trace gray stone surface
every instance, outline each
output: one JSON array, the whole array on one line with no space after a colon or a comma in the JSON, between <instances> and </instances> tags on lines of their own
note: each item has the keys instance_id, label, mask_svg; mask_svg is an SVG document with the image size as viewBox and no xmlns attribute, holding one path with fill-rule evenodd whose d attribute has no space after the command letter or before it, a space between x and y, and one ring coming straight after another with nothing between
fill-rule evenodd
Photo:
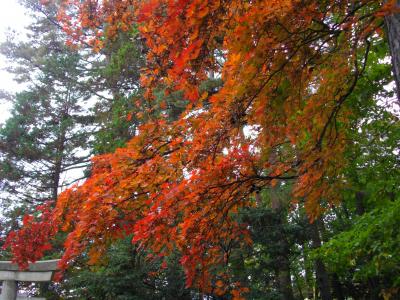
<instances>
[{"instance_id":1,"label":"gray stone surface","mask_svg":"<svg viewBox=\"0 0 400 300\"><path fill-rule=\"evenodd\" d=\"M58 259L53 259L55 260L50 260L38 261L34 263L29 263L29 267L28 270L23 270L26 271L53 271L57 270L57 265L60 260ZM0 261L0 271L18 271L20 270L17 264L13 263L10 261Z\"/></svg>"},{"instance_id":2,"label":"gray stone surface","mask_svg":"<svg viewBox=\"0 0 400 300\"><path fill-rule=\"evenodd\" d=\"M42 272L11 271L0 271L0 280L6 280L4 281L10 280L28 282L42 282L51 281L52 274L53 272L52 271Z\"/></svg>"},{"instance_id":3,"label":"gray stone surface","mask_svg":"<svg viewBox=\"0 0 400 300\"><path fill-rule=\"evenodd\" d=\"M15 300L17 295L17 286L16 281L3 281L2 288L2 292L0 296L0 299L3 300Z\"/></svg>"},{"instance_id":4,"label":"gray stone surface","mask_svg":"<svg viewBox=\"0 0 400 300\"><path fill-rule=\"evenodd\" d=\"M51 281L52 277L53 271L57 270L59 259L54 260L39 261L34 263L30 263L28 269L24 270L20 270L18 265L9 261L0 261L0 280L3 281L2 287L2 291L0 296L0 300L26 300L30 299L35 300L45 300L45 298L33 297L17 296L17 281L42 282Z\"/></svg>"}]
</instances>

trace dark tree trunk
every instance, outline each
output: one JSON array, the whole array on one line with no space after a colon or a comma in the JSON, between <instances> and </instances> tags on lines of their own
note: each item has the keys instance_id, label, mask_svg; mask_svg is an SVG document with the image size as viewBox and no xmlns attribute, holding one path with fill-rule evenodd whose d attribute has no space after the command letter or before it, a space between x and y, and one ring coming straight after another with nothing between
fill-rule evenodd
<instances>
[{"instance_id":1,"label":"dark tree trunk","mask_svg":"<svg viewBox=\"0 0 400 300\"><path fill-rule=\"evenodd\" d=\"M335 299L340 300L345 300L345 298L343 292L341 283L337 274L336 273L331 276L332 287Z\"/></svg>"},{"instance_id":2,"label":"dark tree trunk","mask_svg":"<svg viewBox=\"0 0 400 300\"><path fill-rule=\"evenodd\" d=\"M60 182L61 168L61 166L62 160L57 158L55 162L53 178L53 183L51 195L52 199L50 200L54 201L57 199L58 195L58 190Z\"/></svg>"},{"instance_id":3,"label":"dark tree trunk","mask_svg":"<svg viewBox=\"0 0 400 300\"><path fill-rule=\"evenodd\" d=\"M356 213L361 216L362 215L365 213L365 208L364 204L365 194L366 196L365 192L359 191L360 192L356 192L355 199L356 197Z\"/></svg>"},{"instance_id":4,"label":"dark tree trunk","mask_svg":"<svg viewBox=\"0 0 400 300\"><path fill-rule=\"evenodd\" d=\"M279 249L280 249L278 257L276 258L277 262L277 273L276 273L279 291L285 300L293 300L294 298L291 279L290 260L289 261L290 251L290 246L288 242L284 232L281 231L279 235ZM286 216L282 213L283 209L281 201L277 196L271 196L271 207L276 213L279 217L277 218L276 225L282 228L286 221Z\"/></svg>"},{"instance_id":5,"label":"dark tree trunk","mask_svg":"<svg viewBox=\"0 0 400 300\"><path fill-rule=\"evenodd\" d=\"M66 130L63 126L62 122L66 119L67 115L64 111L60 120L59 123L60 132L58 138L56 148L56 154L54 164L53 182L52 193L52 200L54 201L57 199L58 195L58 189L60 185L60 179L62 171L63 171L62 168L64 156L64 152L66 140Z\"/></svg>"},{"instance_id":6,"label":"dark tree trunk","mask_svg":"<svg viewBox=\"0 0 400 300\"><path fill-rule=\"evenodd\" d=\"M330 291L329 277L327 273L324 265L322 261L318 259L315 262L315 267L317 284L320 294L322 300L331 300L333 299L331 294Z\"/></svg>"},{"instance_id":7,"label":"dark tree trunk","mask_svg":"<svg viewBox=\"0 0 400 300\"><path fill-rule=\"evenodd\" d=\"M396 85L396 91L398 104L400 105L400 13L396 13L385 17L385 20L388 40L392 61L392 68ZM400 0L397 1L399 8L400 6Z\"/></svg>"},{"instance_id":8,"label":"dark tree trunk","mask_svg":"<svg viewBox=\"0 0 400 300\"><path fill-rule=\"evenodd\" d=\"M283 252L278 258L278 262L279 268L277 276L278 276L278 284L280 292L285 300L292 300L294 299L291 281L290 270L290 263L288 257Z\"/></svg>"},{"instance_id":9,"label":"dark tree trunk","mask_svg":"<svg viewBox=\"0 0 400 300\"><path fill-rule=\"evenodd\" d=\"M311 263L309 263L309 256L307 253L308 247L307 243L304 243L302 247L302 251L304 262L305 280L307 288L307 298L309 299L313 299L314 297L315 286L313 276L313 271L311 265Z\"/></svg>"},{"instance_id":10,"label":"dark tree trunk","mask_svg":"<svg viewBox=\"0 0 400 300\"><path fill-rule=\"evenodd\" d=\"M330 282L328 274L325 267L323 263L320 259L316 259L314 263L316 278L317 286L322 300L333 300L330 289ZM317 248L321 247L321 240L318 227L319 223L319 220L316 220L311 226L311 233L312 247Z\"/></svg>"}]
</instances>

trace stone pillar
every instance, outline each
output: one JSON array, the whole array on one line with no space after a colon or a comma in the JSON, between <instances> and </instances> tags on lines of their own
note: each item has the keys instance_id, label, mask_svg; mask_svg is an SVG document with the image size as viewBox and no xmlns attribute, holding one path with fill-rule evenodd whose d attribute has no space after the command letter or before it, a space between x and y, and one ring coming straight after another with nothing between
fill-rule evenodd
<instances>
[{"instance_id":1,"label":"stone pillar","mask_svg":"<svg viewBox=\"0 0 400 300\"><path fill-rule=\"evenodd\" d=\"M4 280L2 286L2 290L0 298L2 300L16 300L17 296L17 282L14 280Z\"/></svg>"}]
</instances>

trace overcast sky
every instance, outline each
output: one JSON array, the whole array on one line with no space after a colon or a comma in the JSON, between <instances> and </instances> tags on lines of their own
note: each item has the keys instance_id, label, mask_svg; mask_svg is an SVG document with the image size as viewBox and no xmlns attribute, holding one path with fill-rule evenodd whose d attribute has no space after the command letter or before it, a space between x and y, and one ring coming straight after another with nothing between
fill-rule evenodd
<instances>
[{"instance_id":1,"label":"overcast sky","mask_svg":"<svg viewBox=\"0 0 400 300\"><path fill-rule=\"evenodd\" d=\"M18 0L0 0L0 42L5 41L7 34L10 30L14 30L17 32L22 33L25 26L29 25L29 17L25 15L25 11L23 7L18 3ZM21 88L12 80L13 76L5 71L6 62L4 58L1 54L0 57L0 89L13 93L19 90ZM6 103L0 99L0 122L2 123L9 116L8 110L10 105Z\"/></svg>"}]
</instances>

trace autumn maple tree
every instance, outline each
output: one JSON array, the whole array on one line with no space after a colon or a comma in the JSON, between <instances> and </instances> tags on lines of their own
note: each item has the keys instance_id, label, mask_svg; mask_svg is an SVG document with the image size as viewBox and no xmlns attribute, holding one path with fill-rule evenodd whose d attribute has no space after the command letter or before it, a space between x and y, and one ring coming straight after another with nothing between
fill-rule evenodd
<instances>
[{"instance_id":1,"label":"autumn maple tree","mask_svg":"<svg viewBox=\"0 0 400 300\"><path fill-rule=\"evenodd\" d=\"M141 83L146 90L145 97L149 104L146 121L138 129L137 135L116 152L94 157L91 176L84 184L70 188L59 196L50 218L45 213L40 224L50 224L68 233L61 268L67 268L82 251L88 250L91 264L100 260L109 243L133 233L133 242L163 258L177 250L183 255L180 261L186 273L187 284L220 295L230 292L235 299L243 298L249 289L239 282L233 282L226 271L232 251L252 243L248 226L235 217L240 209L258 207L259 190L289 180L292 184L292 204L303 203L311 222L340 200L336 190L345 185L342 169L347 163L344 157L348 137L346 133L352 111L346 101L353 92L365 69L370 49L383 32L384 17L393 12L396 1L314 1L285 0L275 1L237 1L207 0L81 1L65 0L59 14L73 45L90 44L97 50L113 39L118 31L130 31L135 22L147 46L147 67L143 70ZM188 104L177 120L168 119L165 114L152 115L151 105L161 89L165 97L179 90ZM19 242L18 234L13 234L8 241L20 263L32 258L23 255L24 244ZM211 77L221 78L222 86L210 91L204 91L203 83ZM37 243L46 245L57 230L47 230L48 236L35 236ZM26 220L28 228L34 221Z\"/></svg>"}]
</instances>

